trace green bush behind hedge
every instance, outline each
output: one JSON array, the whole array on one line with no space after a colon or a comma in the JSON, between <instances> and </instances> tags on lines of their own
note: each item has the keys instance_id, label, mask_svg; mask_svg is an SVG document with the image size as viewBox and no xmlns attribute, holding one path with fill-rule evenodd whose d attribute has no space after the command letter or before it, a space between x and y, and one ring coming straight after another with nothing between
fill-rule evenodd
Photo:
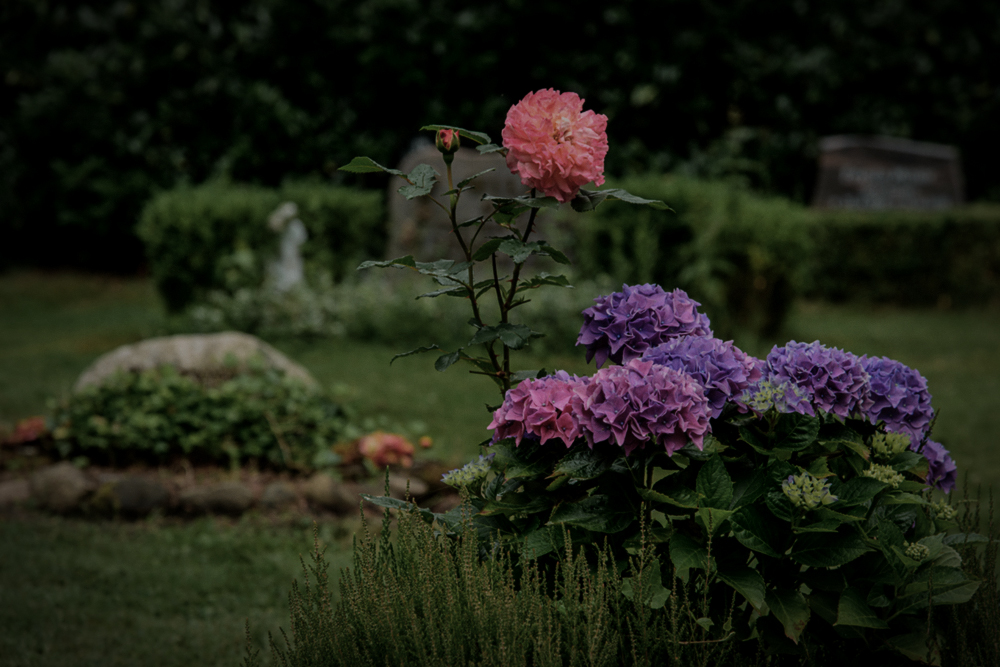
<instances>
[{"instance_id":1,"label":"green bush behind hedge","mask_svg":"<svg viewBox=\"0 0 1000 667\"><path fill-rule=\"evenodd\" d=\"M655 281L666 288L681 287L705 306L717 335L729 336L738 329L768 336L777 332L800 285L806 280L807 258L813 250L808 210L786 199L760 196L734 183L708 182L677 176L646 175L616 180L611 187L621 187L639 196L666 201L674 212L605 205L575 221L572 253L580 274L590 277L608 273L614 280L631 284Z\"/></svg>"},{"instance_id":2,"label":"green bush behind hedge","mask_svg":"<svg viewBox=\"0 0 1000 667\"><path fill-rule=\"evenodd\" d=\"M976 305L1000 302L1000 205L979 204L942 211L814 211L811 230L816 248L810 260L811 285L805 290L808 296L822 300L879 303L919 306L930 305Z\"/></svg>"},{"instance_id":3,"label":"green bush behind hedge","mask_svg":"<svg viewBox=\"0 0 1000 667\"><path fill-rule=\"evenodd\" d=\"M328 271L337 279L352 271L361 260L382 256L385 240L383 207L381 193L308 182L290 182L276 189L215 180L196 187L184 187L160 193L148 202L141 215L136 231L144 243L154 280L169 309L176 312L200 299L210 290L220 288L230 290L260 284L264 277L266 261L277 254L279 237L267 225L268 217L281 202L291 201L297 204L299 217L308 231L308 239L300 249L308 272Z\"/></svg>"}]
</instances>

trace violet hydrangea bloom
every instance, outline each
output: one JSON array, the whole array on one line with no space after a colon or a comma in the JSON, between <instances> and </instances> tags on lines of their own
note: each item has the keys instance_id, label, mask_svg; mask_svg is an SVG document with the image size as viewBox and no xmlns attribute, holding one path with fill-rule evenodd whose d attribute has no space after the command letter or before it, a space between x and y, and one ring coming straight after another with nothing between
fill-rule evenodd
<instances>
[{"instance_id":1,"label":"violet hydrangea bloom","mask_svg":"<svg viewBox=\"0 0 1000 667\"><path fill-rule=\"evenodd\" d=\"M586 358L588 362L595 358L598 369L609 359L620 364L635 358L640 358L647 349L665 342L672 338L686 335L711 336L708 317L697 312L698 302L694 301L681 289L668 292L658 285L644 284L635 286L623 285L622 291L596 298L595 305L583 311L584 321L576 344L586 346Z\"/></svg>"},{"instance_id":2,"label":"violet hydrangea bloom","mask_svg":"<svg viewBox=\"0 0 1000 667\"><path fill-rule=\"evenodd\" d=\"M860 413L865 414L873 404L868 387L869 377L858 357L837 348L829 348L816 341L807 344L793 341L780 348L775 346L767 357L767 378L773 381L788 381L806 393L815 407L844 418Z\"/></svg>"},{"instance_id":3,"label":"violet hydrangea bloom","mask_svg":"<svg viewBox=\"0 0 1000 667\"><path fill-rule=\"evenodd\" d=\"M861 357L862 364L869 376L869 392L874 404L865 412L872 422L884 421L888 431L905 434L910 437L911 449L917 449L927 432L934 415L926 380L920 373L897 361L884 357Z\"/></svg>"},{"instance_id":4,"label":"violet hydrangea bloom","mask_svg":"<svg viewBox=\"0 0 1000 667\"><path fill-rule=\"evenodd\" d=\"M564 371L558 371L554 374L540 379L526 379L508 391L500 408L494 412L494 418L487 428L494 429L494 442L504 438L514 438L518 446L524 437L536 439L542 444L554 438L560 438L568 448L581 435L578 422L569 404L575 395L574 389L585 381Z\"/></svg>"},{"instance_id":5,"label":"violet hydrangea bloom","mask_svg":"<svg viewBox=\"0 0 1000 667\"><path fill-rule=\"evenodd\" d=\"M732 341L723 341L715 337L701 336L682 336L648 349L641 359L688 373L704 386L711 410L711 417L716 418L721 414L727 401L739 396L748 386L761 378L762 374L754 358L735 347Z\"/></svg>"},{"instance_id":6,"label":"violet hydrangea bloom","mask_svg":"<svg viewBox=\"0 0 1000 667\"><path fill-rule=\"evenodd\" d=\"M663 446L670 455L681 448L690 440L701 449L709 424L710 410L703 386L685 372L633 358L622 366L613 366L599 371L586 382L576 386L573 407L584 435L591 444L609 441L623 448L626 454L649 443Z\"/></svg>"},{"instance_id":7,"label":"violet hydrangea bloom","mask_svg":"<svg viewBox=\"0 0 1000 667\"><path fill-rule=\"evenodd\" d=\"M926 480L928 484L946 493L950 493L955 487L957 476L957 467L949 452L939 443L928 439L922 447L921 452L928 462L929 468Z\"/></svg>"}]
</instances>

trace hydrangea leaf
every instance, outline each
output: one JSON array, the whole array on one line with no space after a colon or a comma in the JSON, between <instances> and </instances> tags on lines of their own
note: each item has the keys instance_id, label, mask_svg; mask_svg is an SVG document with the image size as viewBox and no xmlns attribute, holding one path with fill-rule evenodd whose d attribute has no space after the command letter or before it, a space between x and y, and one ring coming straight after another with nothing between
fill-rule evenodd
<instances>
[{"instance_id":1,"label":"hydrangea leaf","mask_svg":"<svg viewBox=\"0 0 1000 667\"><path fill-rule=\"evenodd\" d=\"M832 485L832 493L838 497L837 505L841 506L862 504L872 499L882 491L890 486L871 477L857 477L845 483Z\"/></svg>"},{"instance_id":2,"label":"hydrangea leaf","mask_svg":"<svg viewBox=\"0 0 1000 667\"><path fill-rule=\"evenodd\" d=\"M710 565L708 552L706 548L701 546L690 537L682 533L675 533L670 537L669 548L669 553L671 561L676 570L677 576L686 583L688 579L688 571L693 568L708 570Z\"/></svg>"},{"instance_id":3,"label":"hydrangea leaf","mask_svg":"<svg viewBox=\"0 0 1000 667\"><path fill-rule=\"evenodd\" d=\"M786 636L796 644L810 618L810 611L808 603L805 598L799 591L777 590L769 590L766 596L766 603L772 612L782 625Z\"/></svg>"},{"instance_id":4,"label":"hydrangea leaf","mask_svg":"<svg viewBox=\"0 0 1000 667\"><path fill-rule=\"evenodd\" d=\"M561 553L565 548L565 529L561 526L544 526L526 535L524 539L521 554L528 558L538 558L552 552Z\"/></svg>"},{"instance_id":5,"label":"hydrangea leaf","mask_svg":"<svg viewBox=\"0 0 1000 667\"><path fill-rule=\"evenodd\" d=\"M577 502L560 504L553 512L550 518L550 524L565 524L596 532L607 533L617 533L628 527L634 519L634 514L630 508L608 495L596 494Z\"/></svg>"},{"instance_id":6,"label":"hydrangea leaf","mask_svg":"<svg viewBox=\"0 0 1000 667\"><path fill-rule=\"evenodd\" d=\"M796 541L790 554L792 559L799 563L813 567L834 567L846 564L859 557L871 549L862 538L852 532L842 532L834 536L824 533L811 533L799 536Z\"/></svg>"},{"instance_id":7,"label":"hydrangea leaf","mask_svg":"<svg viewBox=\"0 0 1000 667\"><path fill-rule=\"evenodd\" d=\"M771 518L759 507L755 505L748 505L735 512L730 518L730 522L737 540L746 547L774 558L781 558L786 550L789 533L780 529L776 522Z\"/></svg>"},{"instance_id":8,"label":"hydrangea leaf","mask_svg":"<svg viewBox=\"0 0 1000 667\"><path fill-rule=\"evenodd\" d=\"M814 443L819 435L820 421L815 417L793 413L781 414L774 429L769 435L770 444L773 448L791 451L799 451Z\"/></svg>"},{"instance_id":9,"label":"hydrangea leaf","mask_svg":"<svg viewBox=\"0 0 1000 667\"><path fill-rule=\"evenodd\" d=\"M593 450L588 447L577 447L566 454L554 469L553 474L566 475L573 479L582 480L588 480L596 478L611 468L613 459L599 450Z\"/></svg>"},{"instance_id":10,"label":"hydrangea leaf","mask_svg":"<svg viewBox=\"0 0 1000 667\"><path fill-rule=\"evenodd\" d=\"M696 479L696 491L704 498L700 506L721 509L728 509L733 499L733 483L720 456L714 455L701 468Z\"/></svg>"},{"instance_id":11,"label":"hydrangea leaf","mask_svg":"<svg viewBox=\"0 0 1000 667\"><path fill-rule=\"evenodd\" d=\"M720 528L730 517L734 512L730 510L703 507L698 509L697 517L704 528L707 534L714 534L718 532Z\"/></svg>"},{"instance_id":12,"label":"hydrangea leaf","mask_svg":"<svg viewBox=\"0 0 1000 667\"><path fill-rule=\"evenodd\" d=\"M739 508L752 503L759 499L767 490L769 473L766 468L760 467L755 469L749 477L734 483L733 492L733 498L730 504L733 508Z\"/></svg>"},{"instance_id":13,"label":"hydrangea leaf","mask_svg":"<svg viewBox=\"0 0 1000 667\"><path fill-rule=\"evenodd\" d=\"M741 594L756 610L760 611L765 603L765 594L766 589L764 580L758 572L749 567L742 566L728 569L720 568L718 572L719 579Z\"/></svg>"}]
</instances>

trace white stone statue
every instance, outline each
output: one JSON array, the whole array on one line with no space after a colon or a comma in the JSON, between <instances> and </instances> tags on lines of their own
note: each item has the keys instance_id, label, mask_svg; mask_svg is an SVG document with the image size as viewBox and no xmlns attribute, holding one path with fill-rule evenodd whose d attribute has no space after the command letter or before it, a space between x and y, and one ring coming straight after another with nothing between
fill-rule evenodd
<instances>
[{"instance_id":1,"label":"white stone statue","mask_svg":"<svg viewBox=\"0 0 1000 667\"><path fill-rule=\"evenodd\" d=\"M304 281L304 266L299 247L308 239L307 229L297 216L298 212L295 202L286 202L279 206L271 215L268 222L270 229L281 235L279 257L268 264L269 285L278 292L286 292Z\"/></svg>"}]
</instances>

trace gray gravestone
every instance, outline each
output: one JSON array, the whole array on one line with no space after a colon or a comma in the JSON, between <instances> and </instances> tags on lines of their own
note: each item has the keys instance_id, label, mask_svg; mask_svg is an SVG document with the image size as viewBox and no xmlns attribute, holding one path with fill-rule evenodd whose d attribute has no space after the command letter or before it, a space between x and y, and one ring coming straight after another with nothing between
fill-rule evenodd
<instances>
[{"instance_id":1,"label":"gray gravestone","mask_svg":"<svg viewBox=\"0 0 1000 667\"><path fill-rule=\"evenodd\" d=\"M390 258L412 255L419 261L431 261L443 258L464 261L446 214L425 197L407 200L396 192L406 182L398 177L392 177L389 188L389 236L388 253ZM484 193L496 196L515 197L527 194L530 189L521 183L520 178L510 172L503 157L498 154L479 154L475 149L461 148L455 155L452 171L454 184L468 177L491 168L496 170L478 178L471 184L472 189L463 193L458 205L457 216L459 223L480 216L488 215L493 209L489 203L480 200ZM397 168L408 174L419 164L426 163L433 167L440 175L431 195L438 198L448 189L446 173L441 154L432 143L407 153ZM506 235L508 231L491 222L483 229L476 241L493 236ZM472 236L466 228L466 239Z\"/></svg>"},{"instance_id":2,"label":"gray gravestone","mask_svg":"<svg viewBox=\"0 0 1000 667\"><path fill-rule=\"evenodd\" d=\"M889 137L842 135L823 138L820 143L819 168L813 206L817 208L871 210L901 209L938 210L952 207L963 203L963 181L958 152L956 147Z\"/></svg>"}]
</instances>

